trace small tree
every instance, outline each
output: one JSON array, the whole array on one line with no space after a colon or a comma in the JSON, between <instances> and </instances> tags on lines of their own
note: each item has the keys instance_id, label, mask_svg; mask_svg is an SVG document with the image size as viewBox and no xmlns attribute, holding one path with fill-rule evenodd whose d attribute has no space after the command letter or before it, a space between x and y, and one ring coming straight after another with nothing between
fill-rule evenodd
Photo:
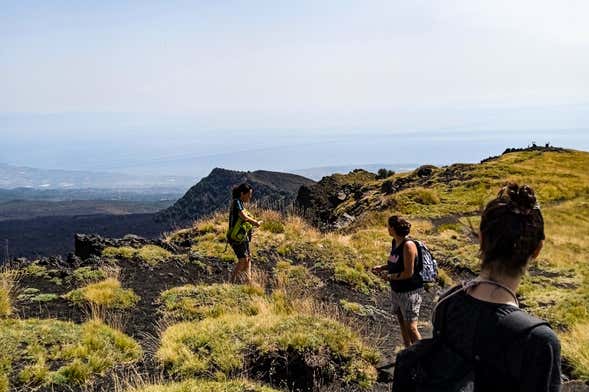
<instances>
[{"instance_id":1,"label":"small tree","mask_svg":"<svg viewBox=\"0 0 589 392\"><path fill-rule=\"evenodd\" d=\"M384 179L389 177L395 174L395 172L394 171L383 168L382 168L378 170L376 177L376 179Z\"/></svg>"}]
</instances>

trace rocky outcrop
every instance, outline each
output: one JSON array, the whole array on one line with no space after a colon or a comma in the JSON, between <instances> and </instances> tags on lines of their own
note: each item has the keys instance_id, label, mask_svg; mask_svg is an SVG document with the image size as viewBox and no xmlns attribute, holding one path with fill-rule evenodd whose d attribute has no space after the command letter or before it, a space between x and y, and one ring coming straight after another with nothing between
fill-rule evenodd
<instances>
[{"instance_id":1,"label":"rocky outcrop","mask_svg":"<svg viewBox=\"0 0 589 392\"><path fill-rule=\"evenodd\" d=\"M551 146L549 142L544 145L537 145L533 142L532 145L522 148L507 148L501 155L497 156L492 156L487 158L480 161L480 163L484 163L490 161L495 160L504 155L511 153L523 152L527 151L550 152L566 152L571 150L559 147Z\"/></svg>"},{"instance_id":2,"label":"rocky outcrop","mask_svg":"<svg viewBox=\"0 0 589 392\"><path fill-rule=\"evenodd\" d=\"M344 175L340 174L336 174L322 178L319 182L313 185L301 187L298 193L296 201L296 205L304 216L321 229L329 229L343 226L355 218L352 214L347 213L337 214L338 207L344 203L354 204L354 202L361 200L366 192L372 189L368 183L375 180L376 175L361 169L358 169Z\"/></svg>"},{"instance_id":3,"label":"rocky outcrop","mask_svg":"<svg viewBox=\"0 0 589 392\"><path fill-rule=\"evenodd\" d=\"M373 174L360 169L355 170L345 175L337 174L325 177L312 186L303 186L299 191L296 202L297 207L305 217L321 230L330 230L342 228L353 222L359 216L366 211L373 210L380 210L391 207L391 200L390 195L414 187L429 187L441 182L462 181L468 180L471 176L472 165L464 164L457 164L441 168L431 165L424 165L405 175L382 179Z\"/></svg>"},{"instance_id":4,"label":"rocky outcrop","mask_svg":"<svg viewBox=\"0 0 589 392\"><path fill-rule=\"evenodd\" d=\"M119 247L126 246L135 248L139 248L146 245L156 245L165 249L173 253L177 253L178 251L175 246L160 239L147 239L134 235L127 235L120 239L107 238L94 234L75 234L75 256L83 260L85 260L94 256L101 256L103 250L107 247Z\"/></svg>"},{"instance_id":5,"label":"rocky outcrop","mask_svg":"<svg viewBox=\"0 0 589 392\"><path fill-rule=\"evenodd\" d=\"M182 225L227 207L230 201L231 189L240 183L247 182L254 188L254 202L259 206L275 209L283 209L294 202L300 187L314 184L315 182L304 177L292 174L266 171L242 172L216 168L207 176L194 186L179 200L171 207L158 213L156 217L156 221Z\"/></svg>"}]
</instances>

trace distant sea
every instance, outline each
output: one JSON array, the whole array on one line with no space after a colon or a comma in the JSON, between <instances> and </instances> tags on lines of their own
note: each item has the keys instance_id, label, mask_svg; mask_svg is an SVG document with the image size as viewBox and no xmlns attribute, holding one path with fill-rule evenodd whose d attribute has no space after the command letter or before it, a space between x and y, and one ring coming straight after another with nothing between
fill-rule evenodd
<instances>
[{"instance_id":1,"label":"distant sea","mask_svg":"<svg viewBox=\"0 0 589 392\"><path fill-rule=\"evenodd\" d=\"M216 166L236 170L267 170L299 173L314 178L340 171L347 172L359 164L364 168L374 171L384 164L396 172L425 164L444 165L455 163L475 163L490 156L499 155L507 148L549 143L555 146L589 151L589 129L499 130L439 130L432 131L308 131L197 131L178 134L151 131L146 137L139 137L140 131L128 134L123 131L116 136L117 143L113 144L113 136L107 133L103 136L95 132L89 141L83 133L75 139L68 135L53 135L54 140L47 142L41 133L37 136L13 134L3 140L3 149L0 161L8 164L48 169L80 170L123 173L137 175L163 175L188 176L196 180L205 176Z\"/></svg>"}]
</instances>

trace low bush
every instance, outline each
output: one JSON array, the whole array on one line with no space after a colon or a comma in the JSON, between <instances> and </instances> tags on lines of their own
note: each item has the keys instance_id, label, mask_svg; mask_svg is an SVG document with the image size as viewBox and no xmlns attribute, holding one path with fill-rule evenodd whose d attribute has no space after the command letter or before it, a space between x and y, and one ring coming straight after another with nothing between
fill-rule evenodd
<instances>
[{"instance_id":1,"label":"low bush","mask_svg":"<svg viewBox=\"0 0 589 392\"><path fill-rule=\"evenodd\" d=\"M71 275L68 276L67 281L74 284L85 283L90 283L98 281L105 279L107 275L105 271L101 269L97 269L90 267L81 267L74 270Z\"/></svg>"}]
</instances>

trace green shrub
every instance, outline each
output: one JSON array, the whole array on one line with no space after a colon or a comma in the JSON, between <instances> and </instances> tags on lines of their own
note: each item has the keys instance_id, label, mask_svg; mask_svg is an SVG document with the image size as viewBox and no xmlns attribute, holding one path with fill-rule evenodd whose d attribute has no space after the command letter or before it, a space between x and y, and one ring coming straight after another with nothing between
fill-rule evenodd
<instances>
[{"instance_id":1,"label":"green shrub","mask_svg":"<svg viewBox=\"0 0 589 392\"><path fill-rule=\"evenodd\" d=\"M80 325L70 322L51 320L28 319L30 320L8 320L0 321L0 341L2 345L0 352L0 392L11 378L29 389L60 384L76 385L83 384L117 365L134 363L142 356L141 348L133 339L97 321L90 321ZM19 389L17 385L13 385L13 389Z\"/></svg>"},{"instance_id":2,"label":"green shrub","mask_svg":"<svg viewBox=\"0 0 589 392\"><path fill-rule=\"evenodd\" d=\"M71 275L67 277L69 283L90 283L102 280L106 278L106 274L104 270L100 269L95 269L91 267L81 267L74 270Z\"/></svg>"},{"instance_id":3,"label":"green shrub","mask_svg":"<svg viewBox=\"0 0 589 392\"><path fill-rule=\"evenodd\" d=\"M34 296L30 298L31 301L36 302L40 302L40 303L53 301L59 298L58 294L52 293L43 293Z\"/></svg>"},{"instance_id":4,"label":"green shrub","mask_svg":"<svg viewBox=\"0 0 589 392\"><path fill-rule=\"evenodd\" d=\"M33 262L25 268L24 269L24 274L30 276L38 277L43 278L49 278L48 269L44 266L37 264L37 262Z\"/></svg>"}]
</instances>

